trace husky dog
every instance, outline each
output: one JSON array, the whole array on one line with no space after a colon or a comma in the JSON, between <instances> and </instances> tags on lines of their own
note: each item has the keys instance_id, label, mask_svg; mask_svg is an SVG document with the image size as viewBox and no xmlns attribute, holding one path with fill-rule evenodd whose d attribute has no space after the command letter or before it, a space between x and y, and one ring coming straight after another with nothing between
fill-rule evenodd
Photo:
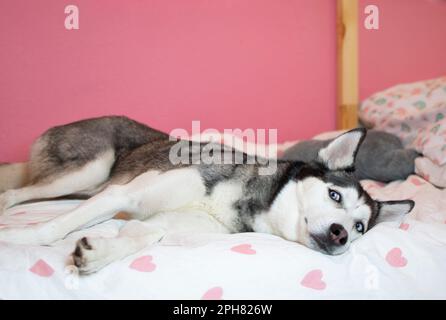
<instances>
[{"instance_id":1,"label":"husky dog","mask_svg":"<svg viewBox=\"0 0 446 320\"><path fill-rule=\"evenodd\" d=\"M52 128L39 137L32 146L30 160L26 165L27 184L21 188L11 189L0 195L0 212L18 203L36 199L44 199L76 194L90 197L75 209L48 222L23 228L0 230L0 240L22 244L48 245L65 237L74 230L113 218L118 212L125 211L133 220L126 223L116 238L83 238L77 241L72 260L82 274L91 273L114 261L125 257L159 240L169 232L218 232L223 233L256 232L269 233L331 255L341 254L349 248L350 243L381 221L399 220L413 208L414 202L410 200L380 202L373 200L361 186L353 173L355 157L366 133L365 129L354 129L336 138L318 152L317 159L309 163L279 160L275 172L269 175L259 175L261 164L248 162L250 156L224 147L224 152L243 156L244 162L240 164L216 164L197 161L175 164L168 158L172 148L183 141L173 139L166 134L120 115L85 120ZM197 148L189 149L189 158L194 159L196 154L202 152L205 145L200 143ZM6 164L0 172L9 170Z\"/></svg>"}]
</instances>

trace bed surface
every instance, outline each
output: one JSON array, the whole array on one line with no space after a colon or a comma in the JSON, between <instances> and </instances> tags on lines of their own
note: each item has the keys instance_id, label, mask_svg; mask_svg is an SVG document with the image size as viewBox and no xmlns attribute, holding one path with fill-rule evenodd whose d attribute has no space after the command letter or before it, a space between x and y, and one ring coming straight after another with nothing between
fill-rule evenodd
<instances>
[{"instance_id":1,"label":"bed surface","mask_svg":"<svg viewBox=\"0 0 446 320\"><path fill-rule=\"evenodd\" d=\"M364 186L373 196L384 200L410 197L416 201L416 207L401 225L389 224L378 225L354 243L348 252L339 256L327 256L300 245L271 235L250 233L228 235L210 234L173 234L165 238L161 244L150 247L106 267L98 273L79 278L73 268L67 267L67 257L73 249L75 241L84 235L114 237L125 220L113 220L74 233L50 247L20 246L0 242L0 299L26 298L57 299L286 299L326 299L421 298L446 299L446 202L445 191L436 188L418 176L412 176L403 182L395 182L385 186L372 181L363 181ZM0 228L14 225L18 227L50 219L78 205L79 201L66 200L22 205L10 209L14 215L0 218Z\"/></svg>"}]
</instances>

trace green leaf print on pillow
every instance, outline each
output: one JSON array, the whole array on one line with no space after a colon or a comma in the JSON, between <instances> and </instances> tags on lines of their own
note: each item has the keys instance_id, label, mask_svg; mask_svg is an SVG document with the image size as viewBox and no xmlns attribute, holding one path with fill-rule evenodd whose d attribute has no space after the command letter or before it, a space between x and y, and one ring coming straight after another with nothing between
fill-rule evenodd
<instances>
[{"instance_id":1,"label":"green leaf print on pillow","mask_svg":"<svg viewBox=\"0 0 446 320\"><path fill-rule=\"evenodd\" d=\"M378 99L374 102L378 105L383 105L388 101L384 98L380 98Z\"/></svg>"},{"instance_id":2,"label":"green leaf print on pillow","mask_svg":"<svg viewBox=\"0 0 446 320\"><path fill-rule=\"evenodd\" d=\"M426 103L424 101L420 100L418 101L413 104L417 109L421 110L426 108Z\"/></svg>"},{"instance_id":3,"label":"green leaf print on pillow","mask_svg":"<svg viewBox=\"0 0 446 320\"><path fill-rule=\"evenodd\" d=\"M443 119L444 119L444 114L442 113L438 113L436 116L435 121L437 122Z\"/></svg>"},{"instance_id":4,"label":"green leaf print on pillow","mask_svg":"<svg viewBox=\"0 0 446 320\"><path fill-rule=\"evenodd\" d=\"M430 131L431 132L435 134L437 133L441 126L442 125L438 124L437 125L433 127Z\"/></svg>"}]
</instances>

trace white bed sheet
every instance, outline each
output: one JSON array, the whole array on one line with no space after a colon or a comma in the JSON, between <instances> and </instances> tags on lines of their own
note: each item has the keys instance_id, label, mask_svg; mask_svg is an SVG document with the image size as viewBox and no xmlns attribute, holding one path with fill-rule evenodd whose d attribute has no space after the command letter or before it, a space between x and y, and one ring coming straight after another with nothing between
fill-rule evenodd
<instances>
[{"instance_id":1,"label":"white bed sheet","mask_svg":"<svg viewBox=\"0 0 446 320\"><path fill-rule=\"evenodd\" d=\"M78 277L72 268L66 266L69 253L73 250L75 241L84 235L114 237L124 221L113 220L71 234L65 239L50 247L13 245L0 241L0 299L232 299L446 299L446 191L434 187L419 177L412 176L403 182L395 182L386 186L370 181L362 182L372 195L382 199L394 199L411 198L417 202L414 211L407 217L402 225L388 224L379 225L355 242L347 253L339 256L327 256L300 245L271 235L250 233L229 235L207 234L178 234L169 236L160 244L152 246L106 267L98 273L88 276ZM76 206L80 202L72 200L21 205L11 209L15 214L9 217L0 217L0 228L13 226L17 227L50 219Z\"/></svg>"}]
</instances>

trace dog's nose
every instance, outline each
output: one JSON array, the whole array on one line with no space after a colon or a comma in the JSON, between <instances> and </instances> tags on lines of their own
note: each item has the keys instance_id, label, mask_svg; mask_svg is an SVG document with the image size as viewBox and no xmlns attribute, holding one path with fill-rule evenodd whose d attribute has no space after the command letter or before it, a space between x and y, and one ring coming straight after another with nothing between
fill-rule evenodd
<instances>
[{"instance_id":1,"label":"dog's nose","mask_svg":"<svg viewBox=\"0 0 446 320\"><path fill-rule=\"evenodd\" d=\"M348 239L348 234L344 227L342 225L338 224L332 224L330 227L330 235L329 233L330 238L334 245L341 246L345 245Z\"/></svg>"}]
</instances>

